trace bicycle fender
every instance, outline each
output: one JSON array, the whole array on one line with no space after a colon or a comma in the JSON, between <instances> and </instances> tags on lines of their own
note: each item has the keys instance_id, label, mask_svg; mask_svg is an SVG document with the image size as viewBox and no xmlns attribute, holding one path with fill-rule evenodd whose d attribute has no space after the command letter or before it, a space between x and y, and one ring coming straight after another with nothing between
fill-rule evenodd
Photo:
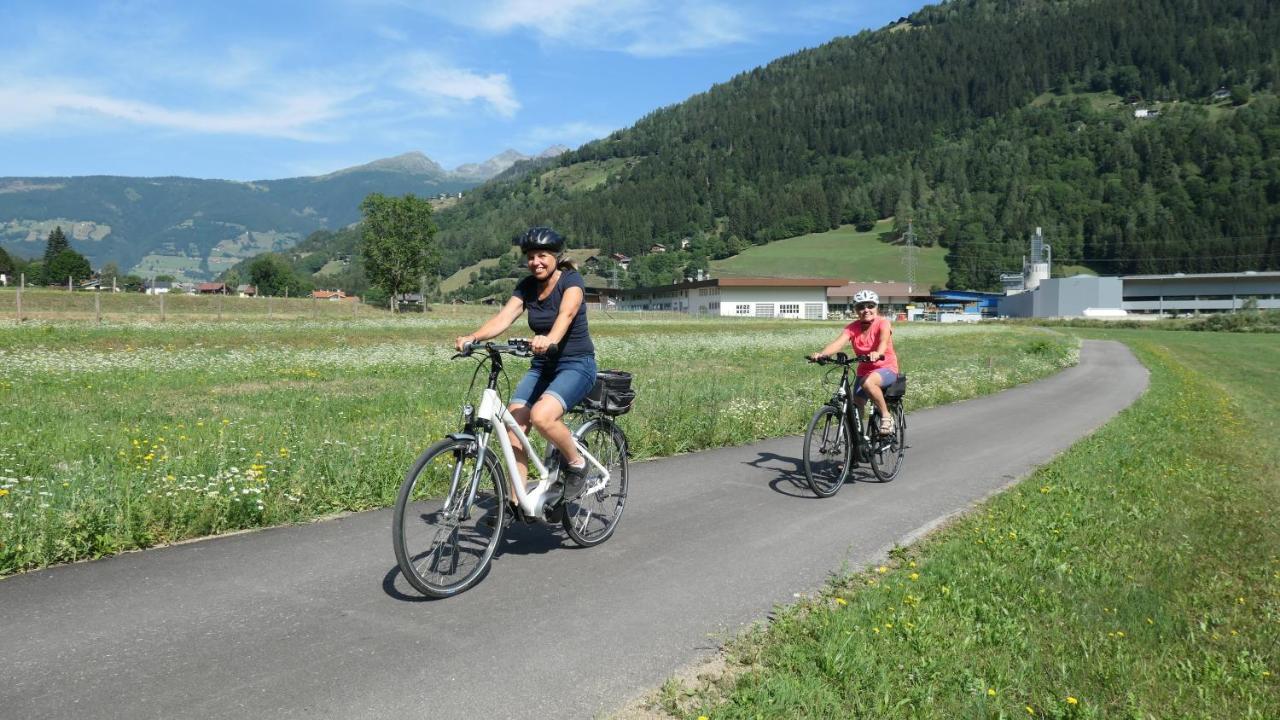
<instances>
[{"instance_id":1,"label":"bicycle fender","mask_svg":"<svg viewBox=\"0 0 1280 720\"><path fill-rule=\"evenodd\" d=\"M478 440L474 434L463 432L447 433L447 437L453 440L462 441L468 441L477 442Z\"/></svg>"}]
</instances>

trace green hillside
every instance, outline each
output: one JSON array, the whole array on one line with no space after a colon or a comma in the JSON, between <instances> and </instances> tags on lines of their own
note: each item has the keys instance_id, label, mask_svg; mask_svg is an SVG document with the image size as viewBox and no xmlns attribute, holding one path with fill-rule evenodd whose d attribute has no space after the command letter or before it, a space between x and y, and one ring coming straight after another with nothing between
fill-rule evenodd
<instances>
[{"instance_id":1,"label":"green hillside","mask_svg":"<svg viewBox=\"0 0 1280 720\"><path fill-rule=\"evenodd\" d=\"M872 231L859 232L849 225L821 233L814 233L750 248L736 256L711 262L712 275L720 277L822 277L864 281L904 281L906 277L902 245L881 242L879 234L893 230L892 220L881 220ZM916 282L921 287L944 286L947 280L946 251L938 246L916 249Z\"/></svg>"},{"instance_id":2,"label":"green hillside","mask_svg":"<svg viewBox=\"0 0 1280 720\"><path fill-rule=\"evenodd\" d=\"M1280 14L1271 0L1101 0L1069 2L1042 0L960 0L924 8L889 28L842 38L756 68L549 163L496 179L438 216L447 270L501 253L501 239L531 224L551 224L584 244L639 257L655 241L668 245L705 234L713 261L755 245L892 216L913 218L922 243L947 249L948 287L993 288L1001 272L1018 269L1035 226L1043 227L1056 261L1109 273L1262 269L1280 268L1280 106L1275 94L1280 73Z\"/></svg>"}]
</instances>

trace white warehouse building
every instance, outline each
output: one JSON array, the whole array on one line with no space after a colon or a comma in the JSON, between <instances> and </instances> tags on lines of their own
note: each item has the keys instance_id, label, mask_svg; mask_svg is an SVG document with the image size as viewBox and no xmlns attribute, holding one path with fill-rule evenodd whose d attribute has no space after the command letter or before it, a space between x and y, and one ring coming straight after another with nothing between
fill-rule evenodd
<instances>
[{"instance_id":1,"label":"white warehouse building","mask_svg":"<svg viewBox=\"0 0 1280 720\"><path fill-rule=\"evenodd\" d=\"M680 282L662 286L619 290L618 309L625 311L671 311L701 316L776 318L821 320L827 317L827 288L846 285L844 280L808 278L715 278Z\"/></svg>"}]
</instances>

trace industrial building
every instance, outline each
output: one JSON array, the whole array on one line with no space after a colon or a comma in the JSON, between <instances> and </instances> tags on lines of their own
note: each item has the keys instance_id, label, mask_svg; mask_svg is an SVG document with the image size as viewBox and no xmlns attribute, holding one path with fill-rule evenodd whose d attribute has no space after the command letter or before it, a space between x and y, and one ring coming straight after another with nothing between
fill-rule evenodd
<instances>
[{"instance_id":1,"label":"industrial building","mask_svg":"<svg viewBox=\"0 0 1280 720\"><path fill-rule=\"evenodd\" d=\"M1129 313L1183 314L1213 312L1228 312L1242 309L1251 299L1259 309L1280 309L1280 272L1264 272L1246 271L1233 273L1142 275L1123 276L1122 308Z\"/></svg>"}]
</instances>

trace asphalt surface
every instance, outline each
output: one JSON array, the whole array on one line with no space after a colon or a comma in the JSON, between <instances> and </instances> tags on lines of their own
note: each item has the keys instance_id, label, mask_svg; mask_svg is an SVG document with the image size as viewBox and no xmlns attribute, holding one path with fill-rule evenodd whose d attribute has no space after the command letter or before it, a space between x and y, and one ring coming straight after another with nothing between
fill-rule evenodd
<instances>
[{"instance_id":1,"label":"asphalt surface","mask_svg":"<svg viewBox=\"0 0 1280 720\"><path fill-rule=\"evenodd\" d=\"M616 536L597 548L577 550L557 527L514 525L484 582L455 599L425 602L399 577L391 545L389 511L367 512L320 523L254 532L29 573L0 581L0 719L75 718L331 718L596 717L608 713L718 647L721 641L800 592L818 589L832 572L876 562L894 543L903 543L1032 471L1134 401L1147 386L1147 372L1118 342L1085 342L1080 365L1048 379L976 400L907 415L909 448L900 477L890 483L854 482L826 501L811 497L800 469L801 439L794 437L631 465L631 496Z\"/></svg>"}]
</instances>

